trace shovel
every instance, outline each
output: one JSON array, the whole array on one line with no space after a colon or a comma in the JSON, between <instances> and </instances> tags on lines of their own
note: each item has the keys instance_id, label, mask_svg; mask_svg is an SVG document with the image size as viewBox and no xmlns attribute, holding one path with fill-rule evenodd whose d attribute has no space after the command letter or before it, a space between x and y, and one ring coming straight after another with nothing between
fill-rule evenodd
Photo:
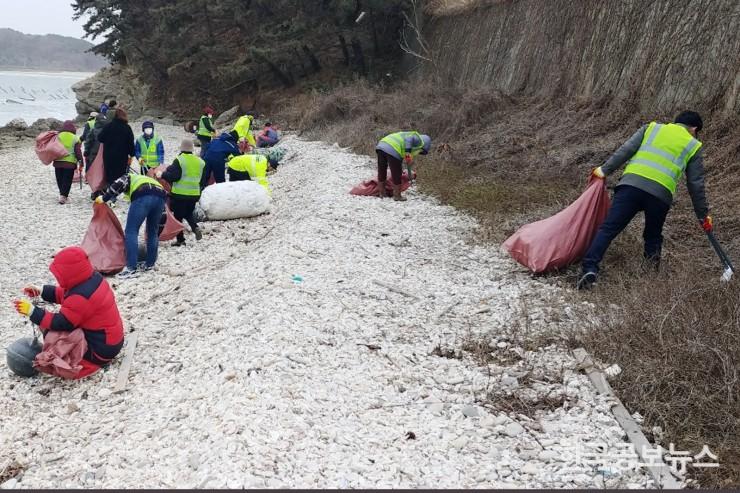
<instances>
[{"instance_id":1,"label":"shovel","mask_svg":"<svg viewBox=\"0 0 740 493\"><path fill-rule=\"evenodd\" d=\"M722 248L718 241L712 232L707 232L707 236L711 244L721 261L725 269L721 278L722 282L728 282L732 277L734 273L734 268L729 258L726 253Z\"/></svg>"}]
</instances>

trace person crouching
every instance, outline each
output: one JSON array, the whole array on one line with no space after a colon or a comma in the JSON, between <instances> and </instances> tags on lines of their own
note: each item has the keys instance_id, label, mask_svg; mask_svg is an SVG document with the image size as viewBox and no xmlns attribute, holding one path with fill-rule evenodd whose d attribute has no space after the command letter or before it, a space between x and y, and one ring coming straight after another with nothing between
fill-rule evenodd
<instances>
[{"instance_id":1,"label":"person crouching","mask_svg":"<svg viewBox=\"0 0 740 493\"><path fill-rule=\"evenodd\" d=\"M186 220L198 241L202 238L202 233L193 215L196 205L200 198L201 192L200 186L205 166L204 160L194 155L194 142L190 139L183 139L180 148L181 152L169 167L165 171L158 170L156 176L172 184L170 195L170 206L175 217L179 221ZM180 232L173 246L181 246L186 244L184 233Z\"/></svg>"},{"instance_id":2,"label":"person crouching","mask_svg":"<svg viewBox=\"0 0 740 493\"><path fill-rule=\"evenodd\" d=\"M87 350L83 356L82 369L76 378L89 375L111 362L120 352L124 342L123 323L117 307L114 294L109 285L102 275L94 270L85 251L79 247L68 247L57 252L49 268L59 284L40 287L29 285L23 289L24 294L31 298L41 297L46 302L62 305L57 313L48 311L36 306L28 299L19 299L14 301L16 311L25 316L38 326L45 338L50 332L57 331L68 333L76 329L82 329L87 345Z\"/></svg>"},{"instance_id":3,"label":"person crouching","mask_svg":"<svg viewBox=\"0 0 740 493\"><path fill-rule=\"evenodd\" d=\"M124 278L136 275L138 259L138 238L141 225L146 221L147 247L145 270L152 270L157 260L159 240L159 225L165 205L166 192L160 183L156 179L134 173L129 171L110 185L102 194L95 199L96 204L113 200L123 192L131 203L128 212L125 229L126 268L118 276Z\"/></svg>"}]
</instances>

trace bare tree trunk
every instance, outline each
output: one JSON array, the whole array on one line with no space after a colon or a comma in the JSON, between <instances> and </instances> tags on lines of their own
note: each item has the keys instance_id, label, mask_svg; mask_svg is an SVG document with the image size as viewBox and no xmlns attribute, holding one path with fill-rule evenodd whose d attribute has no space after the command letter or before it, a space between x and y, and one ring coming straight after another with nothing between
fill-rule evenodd
<instances>
[{"instance_id":1,"label":"bare tree trunk","mask_svg":"<svg viewBox=\"0 0 740 493\"><path fill-rule=\"evenodd\" d=\"M363 75L367 75L367 69L365 61L364 53L360 42L357 38L353 38L351 42L353 53L353 58L355 70Z\"/></svg>"},{"instance_id":2,"label":"bare tree trunk","mask_svg":"<svg viewBox=\"0 0 740 493\"><path fill-rule=\"evenodd\" d=\"M322 69L318 59L308 46L304 44L302 47L303 50L310 62L314 72L318 72Z\"/></svg>"},{"instance_id":3,"label":"bare tree trunk","mask_svg":"<svg viewBox=\"0 0 740 493\"><path fill-rule=\"evenodd\" d=\"M349 66L351 61L349 52L346 40L343 35L344 34L339 33L338 36L341 48L344 58L344 65Z\"/></svg>"}]
</instances>

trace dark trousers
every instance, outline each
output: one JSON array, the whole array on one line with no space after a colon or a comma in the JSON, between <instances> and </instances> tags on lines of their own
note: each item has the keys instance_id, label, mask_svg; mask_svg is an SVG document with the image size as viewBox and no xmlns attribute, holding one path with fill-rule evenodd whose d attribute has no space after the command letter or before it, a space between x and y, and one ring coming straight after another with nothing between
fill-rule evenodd
<instances>
[{"instance_id":1,"label":"dark trousers","mask_svg":"<svg viewBox=\"0 0 740 493\"><path fill-rule=\"evenodd\" d=\"M583 260L582 267L584 272L598 272L600 263L611 242L625 229L638 212L645 212L645 226L643 234L644 242L644 258L657 264L660 259L663 240L662 230L670 206L656 197L635 187L627 185L622 185L617 187L612 204L605 220L599 229Z\"/></svg>"},{"instance_id":2,"label":"dark trousers","mask_svg":"<svg viewBox=\"0 0 740 493\"><path fill-rule=\"evenodd\" d=\"M184 219L189 224L190 228L194 231L198 228L198 224L193 215L197 200L178 199L176 196L171 196L170 201L170 207L174 216L177 220L182 222ZM178 241L184 241L184 233L180 232L177 237Z\"/></svg>"},{"instance_id":3,"label":"dark trousers","mask_svg":"<svg viewBox=\"0 0 740 493\"><path fill-rule=\"evenodd\" d=\"M376 150L378 161L378 181L386 181L387 177L387 169L390 167L393 184L400 185L403 172L401 160L390 155L381 150Z\"/></svg>"},{"instance_id":4,"label":"dark trousers","mask_svg":"<svg viewBox=\"0 0 740 493\"><path fill-rule=\"evenodd\" d=\"M74 168L70 169L57 167L55 170L55 175L60 195L66 197L69 195L73 181L75 170Z\"/></svg>"},{"instance_id":5,"label":"dark trousers","mask_svg":"<svg viewBox=\"0 0 740 493\"><path fill-rule=\"evenodd\" d=\"M245 172L235 170L230 168L228 169L229 177L230 181L246 181L250 180L250 176L248 172L244 171Z\"/></svg>"},{"instance_id":6,"label":"dark trousers","mask_svg":"<svg viewBox=\"0 0 740 493\"><path fill-rule=\"evenodd\" d=\"M225 162L213 161L205 161L205 166L203 172L203 176L201 182L201 188L205 188L207 186L210 178L212 172L216 183L221 183L225 182Z\"/></svg>"},{"instance_id":7,"label":"dark trousers","mask_svg":"<svg viewBox=\"0 0 740 493\"><path fill-rule=\"evenodd\" d=\"M201 146L200 153L200 158L204 158L205 155L211 142L211 138L207 138L199 136L197 137L199 141Z\"/></svg>"}]
</instances>

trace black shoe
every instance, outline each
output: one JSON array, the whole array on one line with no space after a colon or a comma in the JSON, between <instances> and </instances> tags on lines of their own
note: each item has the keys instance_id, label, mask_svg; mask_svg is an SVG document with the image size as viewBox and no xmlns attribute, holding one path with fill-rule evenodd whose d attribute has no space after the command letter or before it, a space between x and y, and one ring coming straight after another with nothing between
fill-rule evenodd
<instances>
[{"instance_id":1,"label":"black shoe","mask_svg":"<svg viewBox=\"0 0 740 493\"><path fill-rule=\"evenodd\" d=\"M577 290L590 290L597 281L597 272L590 271L582 274L582 275L577 284Z\"/></svg>"},{"instance_id":2,"label":"black shoe","mask_svg":"<svg viewBox=\"0 0 740 493\"><path fill-rule=\"evenodd\" d=\"M177 241L172 244L172 246L177 247L184 246L186 243L184 239L182 240L178 239Z\"/></svg>"},{"instance_id":3,"label":"black shoe","mask_svg":"<svg viewBox=\"0 0 740 493\"><path fill-rule=\"evenodd\" d=\"M192 231L195 235L196 240L200 241L202 238L202 231L199 229L201 228L196 228Z\"/></svg>"}]
</instances>

